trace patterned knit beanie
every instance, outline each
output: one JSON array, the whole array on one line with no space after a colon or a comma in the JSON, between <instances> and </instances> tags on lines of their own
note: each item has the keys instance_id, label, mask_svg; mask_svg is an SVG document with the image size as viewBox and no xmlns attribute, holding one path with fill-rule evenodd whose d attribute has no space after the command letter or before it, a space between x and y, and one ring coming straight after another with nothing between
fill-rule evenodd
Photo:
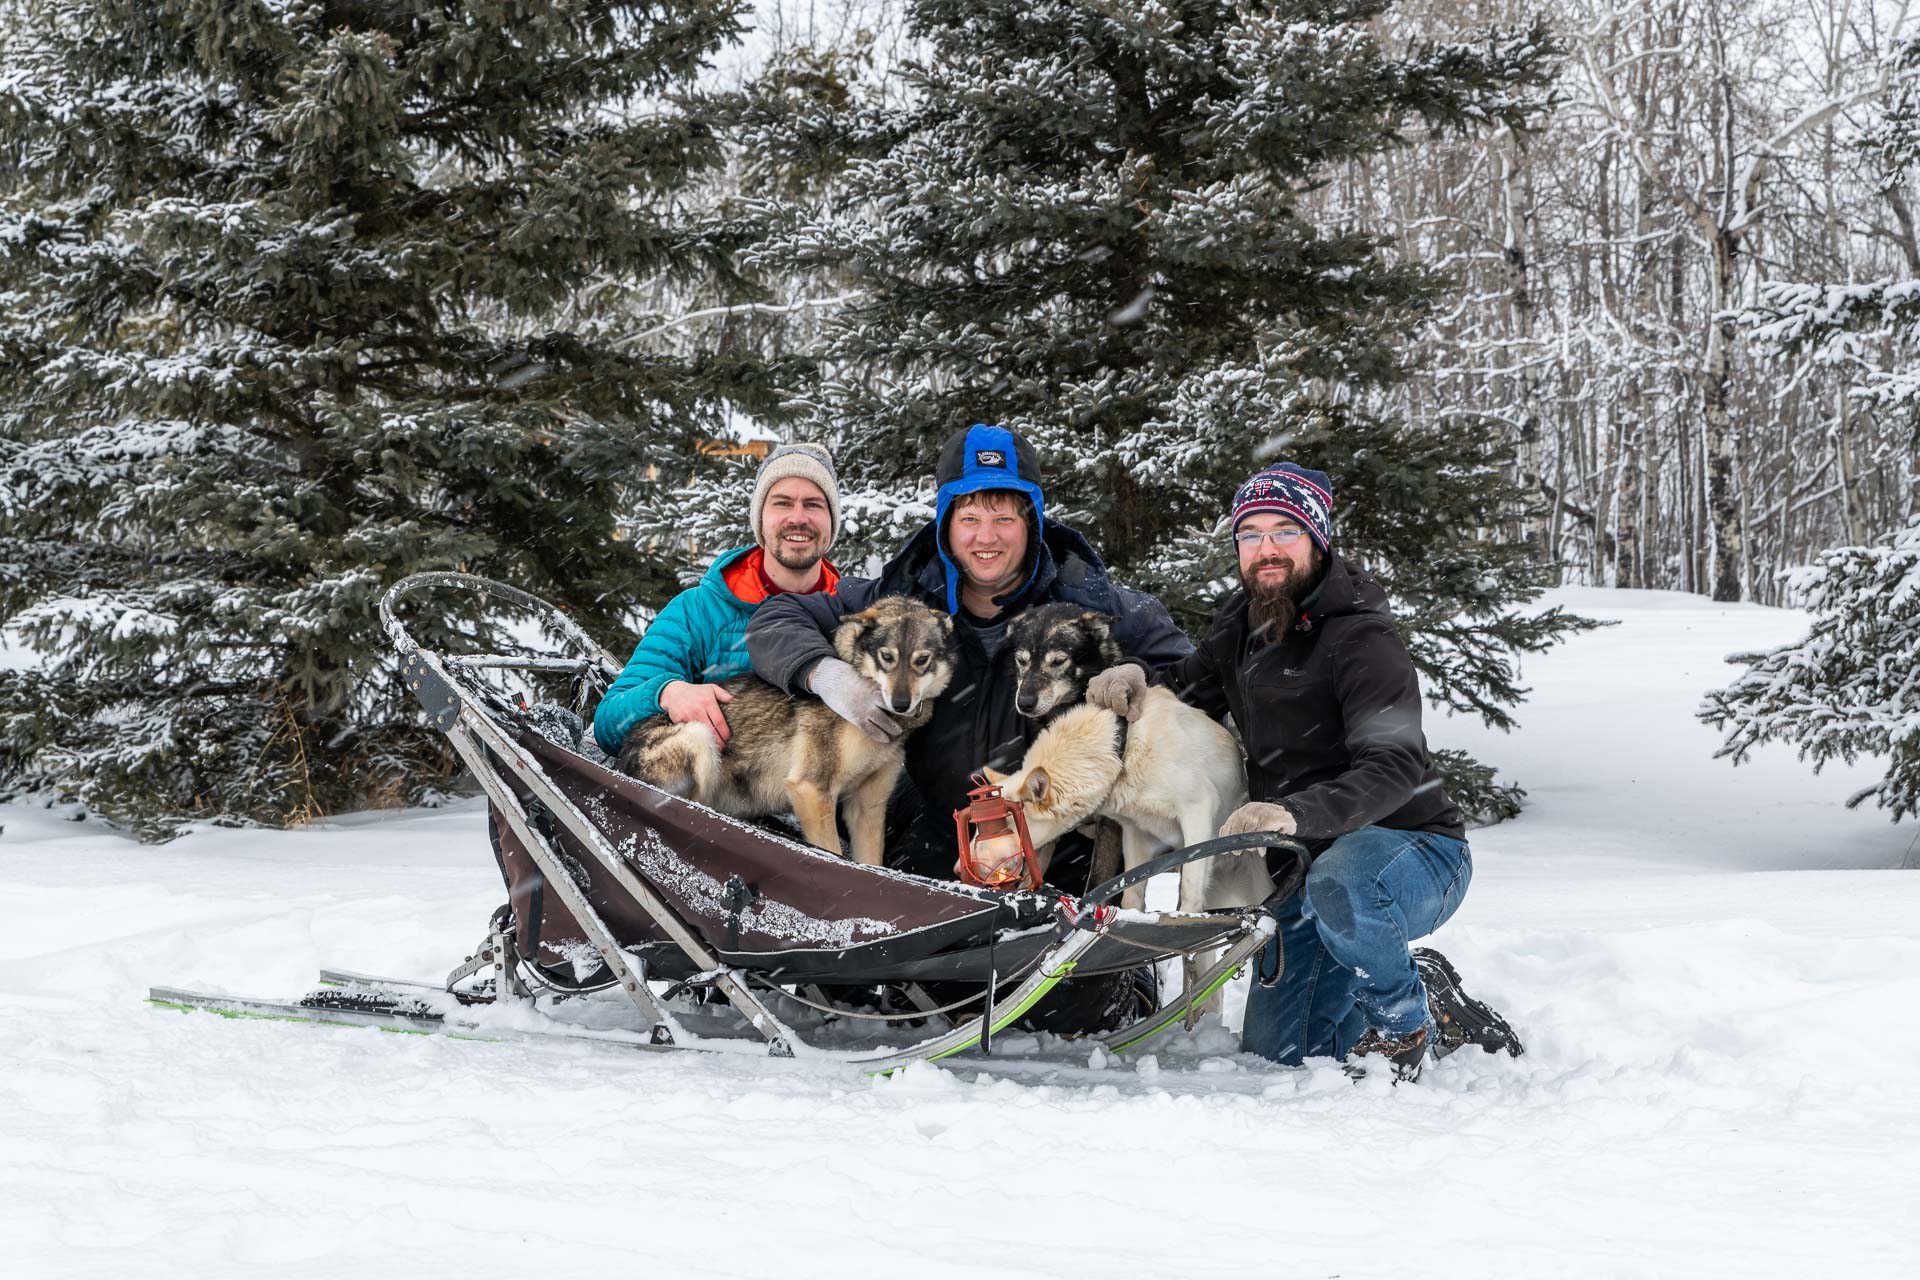
<instances>
[{"instance_id":1,"label":"patterned knit beanie","mask_svg":"<svg viewBox=\"0 0 1920 1280\"><path fill-rule=\"evenodd\" d=\"M1237 533L1242 520L1255 513L1268 512L1284 516L1299 523L1324 553L1330 550L1332 496L1330 479L1325 473L1285 462L1264 469L1243 483L1235 494L1232 515L1232 531Z\"/></svg>"},{"instance_id":2,"label":"patterned knit beanie","mask_svg":"<svg viewBox=\"0 0 1920 1280\"><path fill-rule=\"evenodd\" d=\"M750 506L750 522L756 544L765 547L762 520L763 509L768 492L775 483L790 476L810 480L822 490L829 508L830 526L821 554L826 555L839 534L841 523L840 500L832 456L825 447L811 443L788 443L776 447L763 463L758 474Z\"/></svg>"}]
</instances>

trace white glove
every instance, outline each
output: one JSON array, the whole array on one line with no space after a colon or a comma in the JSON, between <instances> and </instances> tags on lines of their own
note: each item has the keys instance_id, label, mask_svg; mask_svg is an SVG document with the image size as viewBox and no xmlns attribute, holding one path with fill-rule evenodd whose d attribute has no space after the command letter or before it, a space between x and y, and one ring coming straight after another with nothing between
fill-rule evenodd
<instances>
[{"instance_id":1,"label":"white glove","mask_svg":"<svg viewBox=\"0 0 1920 1280\"><path fill-rule=\"evenodd\" d=\"M826 657L818 662L809 676L808 686L831 710L878 742L891 743L904 733L904 726L888 712L879 686L862 676L848 663L836 657Z\"/></svg>"},{"instance_id":2,"label":"white glove","mask_svg":"<svg viewBox=\"0 0 1920 1280\"><path fill-rule=\"evenodd\" d=\"M1219 835L1223 837L1255 832L1271 832L1288 836L1296 834L1297 822L1291 812L1281 805L1263 802L1247 802L1230 814L1220 828Z\"/></svg>"},{"instance_id":3,"label":"white glove","mask_svg":"<svg viewBox=\"0 0 1920 1280\"><path fill-rule=\"evenodd\" d=\"M1088 684L1085 696L1087 702L1120 715L1129 722L1137 720L1144 708L1147 681L1145 671L1136 663L1123 663L1098 673Z\"/></svg>"}]
</instances>

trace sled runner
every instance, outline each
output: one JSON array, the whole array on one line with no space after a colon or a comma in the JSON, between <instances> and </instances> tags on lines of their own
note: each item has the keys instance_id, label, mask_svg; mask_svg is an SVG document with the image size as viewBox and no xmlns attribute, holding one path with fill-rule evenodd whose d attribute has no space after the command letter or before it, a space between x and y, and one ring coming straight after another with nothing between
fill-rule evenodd
<instances>
[{"instance_id":1,"label":"sled runner","mask_svg":"<svg viewBox=\"0 0 1920 1280\"><path fill-rule=\"evenodd\" d=\"M401 676L465 763L488 800L493 853L509 894L477 952L439 984L327 971L320 989L286 1003L154 987L149 1000L165 1007L502 1040L563 1036L658 1050L688 1049L839 1059L876 1072L969 1051L985 1051L1061 982L1220 948L1225 952L1178 1001L1094 1041L1121 1051L1181 1021L1267 943L1276 924L1262 907L1204 914L1125 911L1112 905L1127 888L1191 861L1263 846L1286 848L1296 860L1274 900L1288 896L1306 873L1305 848L1267 832L1211 840L1163 856L1076 898L1048 890L1001 892L858 864L650 787L602 764L581 722L621 666L557 608L506 585L463 574L424 573L394 584L381 603L381 618L401 658ZM421 644L396 613L403 597L430 588L468 590L526 611L566 652L455 655ZM511 698L498 687L501 678L570 680L572 710Z\"/></svg>"}]
</instances>

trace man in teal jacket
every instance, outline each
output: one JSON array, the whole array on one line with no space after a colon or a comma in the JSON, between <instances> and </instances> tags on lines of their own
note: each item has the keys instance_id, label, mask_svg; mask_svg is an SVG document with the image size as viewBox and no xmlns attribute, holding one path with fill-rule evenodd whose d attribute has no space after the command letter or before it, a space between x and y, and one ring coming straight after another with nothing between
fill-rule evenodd
<instances>
[{"instance_id":1,"label":"man in teal jacket","mask_svg":"<svg viewBox=\"0 0 1920 1280\"><path fill-rule=\"evenodd\" d=\"M724 746L730 734L720 708L731 698L718 682L752 670L744 639L747 624L762 602L780 593L834 592L840 574L826 558L840 526L839 498L831 454L818 445L800 443L777 447L761 466L749 511L756 543L718 555L698 585L675 596L652 621L628 663L594 713L594 737L604 751L615 755L633 724L663 711L675 724L700 720L710 725Z\"/></svg>"}]
</instances>

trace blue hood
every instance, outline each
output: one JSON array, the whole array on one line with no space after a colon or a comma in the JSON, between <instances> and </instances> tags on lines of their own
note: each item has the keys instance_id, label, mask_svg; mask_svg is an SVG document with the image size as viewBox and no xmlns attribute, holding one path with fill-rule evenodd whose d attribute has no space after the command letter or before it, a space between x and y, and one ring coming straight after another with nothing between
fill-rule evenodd
<instances>
[{"instance_id":1,"label":"blue hood","mask_svg":"<svg viewBox=\"0 0 1920 1280\"><path fill-rule=\"evenodd\" d=\"M956 498L983 490L1011 490L1025 495L1033 505L1037 521L1027 554L1028 575L1017 588L996 600L1003 603L1021 595L1031 584L1040 559L1039 546L1045 531L1044 496L1036 476L1022 476L1019 464L1020 446L1011 430L977 423L967 430L961 452L962 470L939 486L934 526L936 551L946 573L948 613L960 612L959 589L962 575L951 557L946 544L947 515Z\"/></svg>"}]
</instances>

